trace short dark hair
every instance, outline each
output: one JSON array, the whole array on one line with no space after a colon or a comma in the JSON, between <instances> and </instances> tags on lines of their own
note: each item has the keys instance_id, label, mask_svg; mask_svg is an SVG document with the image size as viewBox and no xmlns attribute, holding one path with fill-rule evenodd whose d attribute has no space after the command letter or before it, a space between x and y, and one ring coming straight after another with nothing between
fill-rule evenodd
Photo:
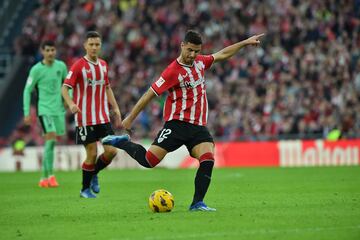
<instances>
[{"instance_id":1,"label":"short dark hair","mask_svg":"<svg viewBox=\"0 0 360 240\"><path fill-rule=\"evenodd\" d=\"M197 45L203 44L202 43L202 38L200 34L201 33L199 33L194 30L188 30L185 35L183 42L187 43L191 43Z\"/></svg>"},{"instance_id":2,"label":"short dark hair","mask_svg":"<svg viewBox=\"0 0 360 240\"><path fill-rule=\"evenodd\" d=\"M101 40L101 36L100 33L99 33L96 31L88 31L86 34L86 40L88 40L90 38L100 38Z\"/></svg>"},{"instance_id":3,"label":"short dark hair","mask_svg":"<svg viewBox=\"0 0 360 240\"><path fill-rule=\"evenodd\" d=\"M45 40L41 42L40 47L41 49L45 49L46 46L53 47L55 47L55 42L52 40Z\"/></svg>"}]
</instances>

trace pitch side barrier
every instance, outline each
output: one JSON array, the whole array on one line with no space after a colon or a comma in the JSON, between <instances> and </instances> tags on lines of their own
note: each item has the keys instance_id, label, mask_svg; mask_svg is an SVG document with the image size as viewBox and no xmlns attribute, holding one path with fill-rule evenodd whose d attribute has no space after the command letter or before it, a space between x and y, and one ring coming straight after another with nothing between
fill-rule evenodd
<instances>
[{"instance_id":1,"label":"pitch side barrier","mask_svg":"<svg viewBox=\"0 0 360 240\"><path fill-rule=\"evenodd\" d=\"M355 166L360 164L360 139L355 140L341 140L332 142L321 140L304 141L300 140L279 141L265 142L216 142L215 163L216 167L301 167L306 166L310 167L319 166ZM0 171L40 171L42 160L42 147L27 147L24 151L24 156L13 155L12 148L7 148L0 150ZM67 171L80 169L81 164L86 155L83 146L56 146L54 166L56 170L60 170ZM196 167L198 163L197 160L190 157L185 146L175 151L168 154L158 167L173 168L185 168ZM110 169L125 168L142 168L123 151L119 150L119 152L109 167ZM99 145L99 155L103 150L100 144Z\"/></svg>"}]
</instances>

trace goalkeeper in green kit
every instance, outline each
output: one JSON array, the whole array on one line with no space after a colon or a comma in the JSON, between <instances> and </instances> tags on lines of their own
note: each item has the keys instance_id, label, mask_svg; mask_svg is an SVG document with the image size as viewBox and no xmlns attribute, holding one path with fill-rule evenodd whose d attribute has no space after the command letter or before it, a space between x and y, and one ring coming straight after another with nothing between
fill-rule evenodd
<instances>
[{"instance_id":1,"label":"goalkeeper in green kit","mask_svg":"<svg viewBox=\"0 0 360 240\"><path fill-rule=\"evenodd\" d=\"M31 69L24 89L23 96L24 124L31 125L30 109L31 93L35 87L37 94L37 113L40 122L43 129L45 142L42 165L42 176L39 183L39 186L44 188L51 187L57 187L58 183L53 172L54 150L57 136L65 135L65 110L61 94L61 88L64 80L67 74L67 68L64 62L55 59L56 51L55 45L53 41L45 41L41 43L40 48L43 60L34 65Z\"/></svg>"}]
</instances>

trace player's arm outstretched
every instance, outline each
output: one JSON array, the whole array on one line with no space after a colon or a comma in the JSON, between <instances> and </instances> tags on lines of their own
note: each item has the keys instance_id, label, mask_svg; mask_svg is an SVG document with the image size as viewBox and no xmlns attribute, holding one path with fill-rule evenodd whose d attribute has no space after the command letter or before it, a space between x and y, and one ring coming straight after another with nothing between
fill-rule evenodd
<instances>
[{"instance_id":1,"label":"player's arm outstretched","mask_svg":"<svg viewBox=\"0 0 360 240\"><path fill-rule=\"evenodd\" d=\"M242 48L249 45L253 45L256 46L260 44L260 38L266 34L258 34L260 35L255 35L244 40L236 43L224 48L221 50L213 54L214 60L214 62L217 62L226 60L230 58L234 55Z\"/></svg>"},{"instance_id":2,"label":"player's arm outstretched","mask_svg":"<svg viewBox=\"0 0 360 240\"><path fill-rule=\"evenodd\" d=\"M127 130L130 130L131 128L132 123L136 118L138 115L148 104L156 95L152 89L150 88L149 88L138 101L131 111L129 115L124 119L122 123L123 127Z\"/></svg>"}]
</instances>

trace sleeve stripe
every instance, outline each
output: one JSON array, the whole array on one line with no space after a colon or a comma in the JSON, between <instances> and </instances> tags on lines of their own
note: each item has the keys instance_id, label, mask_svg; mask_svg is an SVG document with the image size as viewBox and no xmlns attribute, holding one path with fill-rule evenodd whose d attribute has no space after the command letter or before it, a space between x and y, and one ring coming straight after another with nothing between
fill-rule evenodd
<instances>
[{"instance_id":1,"label":"sleeve stripe","mask_svg":"<svg viewBox=\"0 0 360 240\"><path fill-rule=\"evenodd\" d=\"M156 96L160 96L159 95L152 86L150 87L153 92L154 92Z\"/></svg>"}]
</instances>

